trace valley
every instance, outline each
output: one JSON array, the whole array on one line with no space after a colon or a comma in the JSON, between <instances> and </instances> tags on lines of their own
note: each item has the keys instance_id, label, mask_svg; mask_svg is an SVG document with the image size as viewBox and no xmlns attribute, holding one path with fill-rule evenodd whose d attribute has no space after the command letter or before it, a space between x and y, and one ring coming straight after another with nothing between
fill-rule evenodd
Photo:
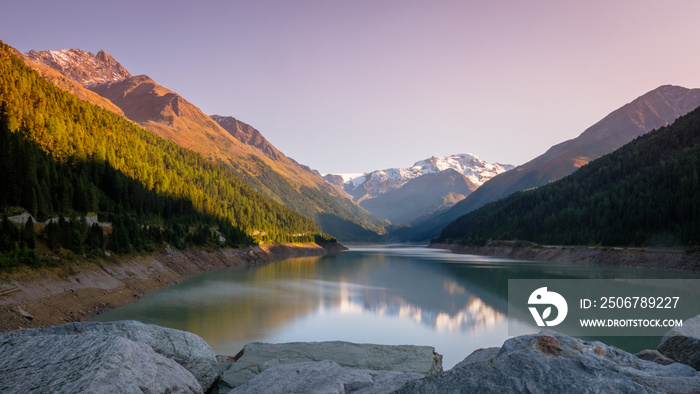
<instances>
[{"instance_id":1,"label":"valley","mask_svg":"<svg viewBox=\"0 0 700 394\"><path fill-rule=\"evenodd\" d=\"M545 331L537 336L512 336L510 323L533 332L545 324L519 315L509 295L511 280L608 280L634 284L649 280L684 281L663 283L662 288L680 292L678 298L694 300L700 262L700 89L661 85L613 111L574 138L541 149L544 153L520 165L486 162L471 152L429 157L407 166L352 173L365 165L326 175L286 155L260 130L236 117L237 108L209 115L182 95L156 82L161 76L133 75L104 49L95 54L78 49L22 52L0 42L0 333L0 343L29 347L45 333L22 328L70 329L68 341L76 340L79 327L102 330L145 323L189 331L210 364L201 383L187 372L177 372L172 387L198 392L245 390L249 382L271 379L261 367L245 379L232 378L242 356L252 357L251 342L291 342L291 350L321 341L330 354L309 363L308 368L327 367L350 342L418 345L428 354L430 370L380 392L447 387L452 375L475 373L468 383L481 387L483 374L503 372L483 367L510 358L510 352L529 352L524 360L569 360L562 348L602 364L582 375L613 376L603 386L624 380L624 387L700 387L697 374L684 358L668 370L631 353L663 346L658 336L631 335L604 339L618 349ZM347 149L344 144L307 139L299 134L297 142L320 150ZM15 388L15 369L0 364L0 387ZM56 352L80 351L89 358L103 353L88 341ZM104 341L120 351L130 351L122 332ZM339 135L331 126L324 138L348 141L356 135ZM71 376L47 364L49 372L63 374L44 386ZM507 387L497 376L483 381L498 388ZM538 376L529 386L548 393ZM126 372L136 363L129 361L114 370ZM336 120L339 125L353 115L350 109ZM387 345L362 345L381 353ZM615 371L623 359L628 376ZM455 152L467 152L473 147L454 145ZM553 310L550 305L538 320L546 319ZM169 329L149 325L148 332ZM305 389L314 376L299 383ZM160 348L151 342L145 352ZM110 363L100 359L97 369ZM525 131L537 125L519 125Z\"/></svg>"},{"instance_id":2,"label":"valley","mask_svg":"<svg viewBox=\"0 0 700 394\"><path fill-rule=\"evenodd\" d=\"M284 155L254 127L231 116L206 115L193 104L144 75L133 76L106 52L101 51L96 55L76 49L56 51L31 51L22 56L25 62L63 89L119 114L160 136L224 166L247 185L263 195L314 221L320 230L328 232L343 242L373 242L400 241L425 242L438 236L442 229L461 216L518 191L529 190L561 179L646 132L669 124L700 104L700 90L667 85L657 88L616 110L575 138L553 146L540 156L520 166L487 163L470 153L422 160L409 167L399 167L354 174L321 174Z\"/></svg>"},{"instance_id":3,"label":"valley","mask_svg":"<svg viewBox=\"0 0 700 394\"><path fill-rule=\"evenodd\" d=\"M585 187L601 188L600 181L575 180L596 169L601 156L627 148L626 144L651 130L667 126L700 105L700 90L667 85L654 89L616 110L573 139L557 144L535 159L518 166L486 162L469 153L420 160L410 167L397 167L363 173L324 175L286 156L252 126L230 115L206 115L194 104L145 75L133 75L104 50L94 54L77 49L20 52L6 46L7 75L25 74L33 79L44 79L67 93L58 96L44 85L26 86L9 79L5 86L20 85L20 95L5 89L4 119L6 144L3 206L7 212L26 212L42 220L61 211L71 214L97 213L115 224L100 235L86 227L29 225L24 236L4 225L5 249L12 255L7 261L21 260L30 265L47 260L45 253L64 249L73 253L99 255L102 250L116 252L161 250L168 243L184 249L193 245L243 247L257 244L295 242L380 242L403 241L485 245L489 241L519 241L579 246L695 246L695 223L679 224L680 214L667 212L651 218L644 206L660 203L647 201L613 205L594 223L572 197ZM521 213L535 226L515 232L499 227L491 233L480 232L462 216L472 211L492 226L504 224ZM674 167L676 181L664 180L666 188L680 183L690 188L682 195L694 195L696 165L690 159ZM536 204L519 202L524 198L557 189L576 190L553 193L567 200L569 207L537 208ZM611 216L636 216L635 229L639 233L644 221L655 233L650 239L644 235L619 236L623 223ZM632 194L639 194L639 159L629 159L622 173L634 177ZM598 235L582 238L569 235L574 227L592 235L601 226L618 235L609 239ZM487 213L511 200L518 208L495 219ZM616 191L586 190L588 194L608 202ZM556 222L568 228L554 230L558 238L543 238L542 233ZM31 168L27 182L8 183L26 168ZM40 244L40 254L24 248L25 243L36 243ZM610 163L595 179L609 178ZM690 203L675 211L694 212L695 207ZM478 231L479 236L456 236L465 231ZM23 64L42 75L38 78L18 64ZM110 146L104 144L117 132L119 138ZM21 100L39 94L39 103ZM61 235L72 231L82 234L78 238ZM74 96L97 106L82 102L73 104ZM662 231L658 225L663 219L669 221ZM13 162L11 158L25 156L25 161ZM190 175L190 167L204 172ZM26 120L31 107L35 118ZM554 219L555 211L567 217ZM649 152L651 147L631 149ZM548 214L527 209L548 210ZM149 230L138 230L139 223Z\"/></svg>"}]
</instances>

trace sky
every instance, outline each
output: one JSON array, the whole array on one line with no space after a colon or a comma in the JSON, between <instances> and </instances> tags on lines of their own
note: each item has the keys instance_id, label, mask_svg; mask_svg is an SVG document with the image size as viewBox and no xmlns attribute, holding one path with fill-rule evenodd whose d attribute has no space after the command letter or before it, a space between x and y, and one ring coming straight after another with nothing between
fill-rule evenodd
<instances>
[{"instance_id":1,"label":"sky","mask_svg":"<svg viewBox=\"0 0 700 394\"><path fill-rule=\"evenodd\" d=\"M700 7L699 1L620 0L562 1L513 0L491 1L360 0L132 1L86 1L0 0L0 40L22 51L77 48L94 53L104 49L134 75L145 74L184 97L206 113L233 116L255 127L283 153L323 173L354 173L410 165L424 158L470 152L491 163L522 164L545 152L552 145L575 137L609 113L656 87L667 84L700 88L700 30L697 26Z\"/></svg>"}]
</instances>

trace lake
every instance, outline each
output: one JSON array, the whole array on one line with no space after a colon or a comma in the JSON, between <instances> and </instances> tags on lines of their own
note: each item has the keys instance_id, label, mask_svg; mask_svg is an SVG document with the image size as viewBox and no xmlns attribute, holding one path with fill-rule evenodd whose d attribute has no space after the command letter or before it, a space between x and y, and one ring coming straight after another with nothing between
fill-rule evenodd
<instances>
[{"instance_id":1,"label":"lake","mask_svg":"<svg viewBox=\"0 0 700 394\"><path fill-rule=\"evenodd\" d=\"M431 345L443 356L443 367L448 369L478 348L500 346L508 338L507 293L508 279L527 279L700 278L698 274L675 271L589 267L543 262L520 261L480 256L454 254L448 251L418 247L384 246L353 249L330 256L287 259L258 267L224 269L192 277L178 284L144 296L139 300L94 317L98 321L131 319L192 332L203 338L219 355L235 355L249 342L278 342L339 340L362 343ZM632 352L656 347L659 337L607 337L598 339Z\"/></svg>"}]
</instances>

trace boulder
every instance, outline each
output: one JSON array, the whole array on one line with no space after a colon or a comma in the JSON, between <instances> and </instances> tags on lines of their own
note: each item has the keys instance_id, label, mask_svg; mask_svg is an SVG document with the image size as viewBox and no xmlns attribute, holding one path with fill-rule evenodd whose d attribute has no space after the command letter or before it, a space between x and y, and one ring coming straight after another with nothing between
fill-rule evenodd
<instances>
[{"instance_id":1,"label":"boulder","mask_svg":"<svg viewBox=\"0 0 700 394\"><path fill-rule=\"evenodd\" d=\"M426 375L442 372L442 356L436 353L433 347L426 346L358 344L338 341L328 342L298 342L278 344L252 343L246 345L237 361L226 362L220 383L220 388L231 388L239 386L250 380L266 369L280 365L311 361L331 360L343 367L370 370L398 371Z\"/></svg>"},{"instance_id":2,"label":"boulder","mask_svg":"<svg viewBox=\"0 0 700 394\"><path fill-rule=\"evenodd\" d=\"M390 393L402 387L405 383L424 377L422 374L391 371L379 371L358 369L342 367L331 360L315 362L305 362L283 365L267 369L245 384L231 390L228 394L259 393L271 394L280 393L354 393L359 394L382 393Z\"/></svg>"},{"instance_id":3,"label":"boulder","mask_svg":"<svg viewBox=\"0 0 700 394\"><path fill-rule=\"evenodd\" d=\"M212 350L206 342L196 335L188 332L146 324L136 321L117 321L115 322L78 322L47 328L18 330L3 335L24 336L69 335L83 335L87 334L107 336L119 336L148 346L161 355L180 364L194 376L205 392L214 382L218 376L217 362Z\"/></svg>"},{"instance_id":4,"label":"boulder","mask_svg":"<svg viewBox=\"0 0 700 394\"><path fill-rule=\"evenodd\" d=\"M635 354L639 358L645 360L654 362L658 364L665 365L669 365L677 362L669 358L660 353L658 350L649 349L645 349Z\"/></svg>"},{"instance_id":5,"label":"boulder","mask_svg":"<svg viewBox=\"0 0 700 394\"><path fill-rule=\"evenodd\" d=\"M118 392L127 393L202 393L201 386L194 376L178 363L154 351L150 346L116 335L89 334L77 335L54 335L50 334L28 336L9 333L0 337L0 393L114 393Z\"/></svg>"},{"instance_id":6,"label":"boulder","mask_svg":"<svg viewBox=\"0 0 700 394\"><path fill-rule=\"evenodd\" d=\"M696 316L683 322L682 327L675 327L668 332L662 339L657 348L660 353L669 358L678 362L689 365L700 371L700 316Z\"/></svg>"},{"instance_id":7,"label":"boulder","mask_svg":"<svg viewBox=\"0 0 700 394\"><path fill-rule=\"evenodd\" d=\"M687 393L700 391L700 374L689 366L676 363L665 366L640 359L631 354L599 342L587 342L550 331L543 331L538 334L517 337L507 340L494 357L479 361L469 362L443 373L407 383L397 393L483 392L490 393L562 393L566 392L597 393L623 392L645 393L668 392Z\"/></svg>"},{"instance_id":8,"label":"boulder","mask_svg":"<svg viewBox=\"0 0 700 394\"><path fill-rule=\"evenodd\" d=\"M501 348L495 347L487 348L478 349L473 352L462 361L456 364L453 368L460 368L465 366L471 363L485 361L489 360L495 357L499 352Z\"/></svg>"}]
</instances>

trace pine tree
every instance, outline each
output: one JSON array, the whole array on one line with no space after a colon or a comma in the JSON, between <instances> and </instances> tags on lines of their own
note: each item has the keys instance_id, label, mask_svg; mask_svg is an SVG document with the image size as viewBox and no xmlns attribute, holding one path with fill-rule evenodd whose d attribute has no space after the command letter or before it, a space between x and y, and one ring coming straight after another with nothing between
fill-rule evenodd
<instances>
[{"instance_id":1,"label":"pine tree","mask_svg":"<svg viewBox=\"0 0 700 394\"><path fill-rule=\"evenodd\" d=\"M34 222L31 216L27 220L24 229L22 233L22 241L23 245L30 249L35 249L34 226Z\"/></svg>"}]
</instances>

